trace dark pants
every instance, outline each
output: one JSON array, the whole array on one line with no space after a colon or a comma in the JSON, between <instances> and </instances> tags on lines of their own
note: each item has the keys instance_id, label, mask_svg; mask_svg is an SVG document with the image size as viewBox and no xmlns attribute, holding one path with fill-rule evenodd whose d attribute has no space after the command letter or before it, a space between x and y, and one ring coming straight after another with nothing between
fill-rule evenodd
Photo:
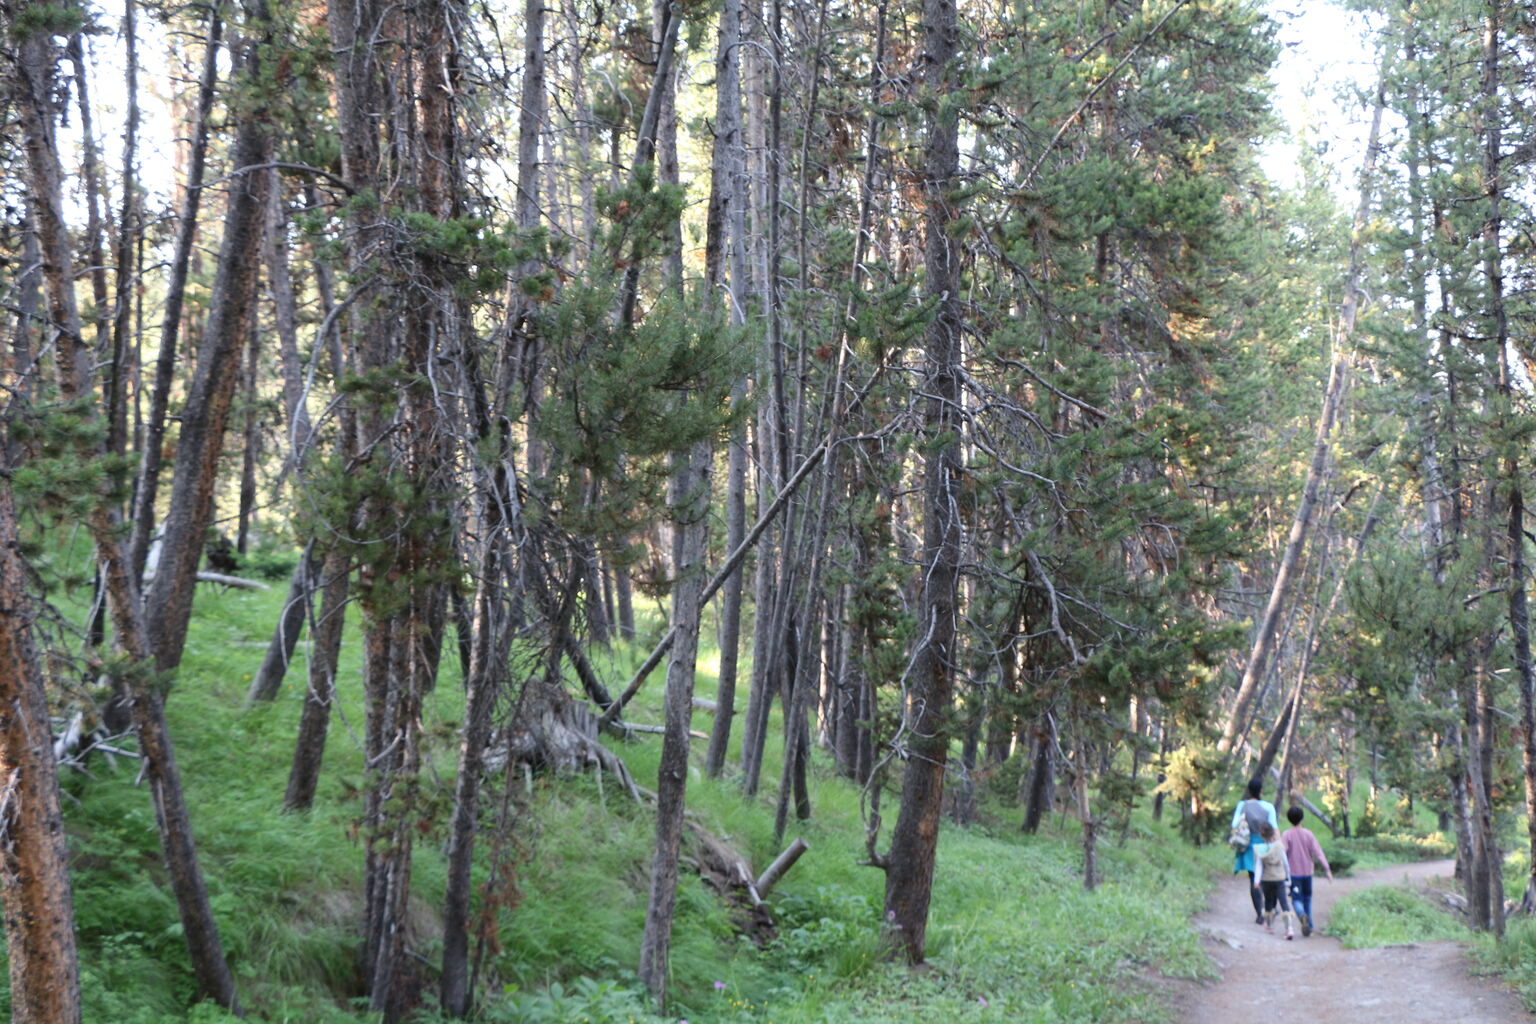
<instances>
[{"instance_id":1,"label":"dark pants","mask_svg":"<svg viewBox=\"0 0 1536 1024\"><path fill-rule=\"evenodd\" d=\"M1255 911L1256 919L1262 916L1263 910L1262 899L1260 889L1253 883L1254 872L1250 870L1247 873L1250 883L1249 889L1253 905Z\"/></svg>"},{"instance_id":2,"label":"dark pants","mask_svg":"<svg viewBox=\"0 0 1536 1024\"><path fill-rule=\"evenodd\" d=\"M1275 881L1265 880L1261 883L1263 899L1263 911L1267 913L1275 909L1278 904L1279 909L1289 912L1292 908L1284 879Z\"/></svg>"},{"instance_id":3,"label":"dark pants","mask_svg":"<svg viewBox=\"0 0 1536 1024\"><path fill-rule=\"evenodd\" d=\"M1297 912L1306 916L1307 920L1315 925L1312 919L1312 876L1292 876L1291 881L1290 894L1294 908Z\"/></svg>"}]
</instances>

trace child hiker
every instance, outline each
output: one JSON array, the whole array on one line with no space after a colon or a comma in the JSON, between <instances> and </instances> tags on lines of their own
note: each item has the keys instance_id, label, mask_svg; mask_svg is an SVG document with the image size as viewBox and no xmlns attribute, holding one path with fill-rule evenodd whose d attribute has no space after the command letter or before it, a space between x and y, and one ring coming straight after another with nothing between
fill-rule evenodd
<instances>
[{"instance_id":1,"label":"child hiker","mask_svg":"<svg viewBox=\"0 0 1536 1024\"><path fill-rule=\"evenodd\" d=\"M1263 846L1256 859L1254 875L1254 886L1262 891L1266 931L1273 931L1273 920L1278 908L1284 919L1286 940L1294 940L1289 889L1290 874L1284 846L1274 825L1265 824L1262 829Z\"/></svg>"},{"instance_id":2,"label":"child hiker","mask_svg":"<svg viewBox=\"0 0 1536 1024\"><path fill-rule=\"evenodd\" d=\"M1283 833L1282 840L1291 874L1290 890L1292 905L1299 919L1303 936L1309 936L1315 928L1312 909L1312 884L1315 865L1320 865L1331 882L1333 878L1329 863L1313 833L1300 825L1305 815L1299 805L1288 808L1286 817L1292 826Z\"/></svg>"}]
</instances>

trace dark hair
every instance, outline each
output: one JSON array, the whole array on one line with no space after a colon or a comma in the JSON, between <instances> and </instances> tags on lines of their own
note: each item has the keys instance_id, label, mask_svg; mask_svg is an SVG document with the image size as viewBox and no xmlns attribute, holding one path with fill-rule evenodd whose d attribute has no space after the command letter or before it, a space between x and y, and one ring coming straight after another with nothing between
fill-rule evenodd
<instances>
[{"instance_id":1,"label":"dark hair","mask_svg":"<svg viewBox=\"0 0 1536 1024\"><path fill-rule=\"evenodd\" d=\"M1260 833L1262 838L1266 840L1277 835L1277 829L1272 825L1267 822L1261 828Z\"/></svg>"},{"instance_id":2,"label":"dark hair","mask_svg":"<svg viewBox=\"0 0 1536 1024\"><path fill-rule=\"evenodd\" d=\"M1259 799L1262 791L1262 780L1258 778L1254 778L1249 781L1247 785L1247 796L1251 799Z\"/></svg>"},{"instance_id":3,"label":"dark hair","mask_svg":"<svg viewBox=\"0 0 1536 1024\"><path fill-rule=\"evenodd\" d=\"M1304 817L1304 813L1301 807L1292 805L1287 812L1287 818L1293 826L1299 826Z\"/></svg>"}]
</instances>

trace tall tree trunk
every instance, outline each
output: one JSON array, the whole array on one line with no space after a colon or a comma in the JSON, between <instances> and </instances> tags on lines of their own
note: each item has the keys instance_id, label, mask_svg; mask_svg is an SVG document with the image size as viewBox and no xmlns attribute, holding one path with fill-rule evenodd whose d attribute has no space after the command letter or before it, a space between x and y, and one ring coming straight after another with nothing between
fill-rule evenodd
<instances>
[{"instance_id":1,"label":"tall tree trunk","mask_svg":"<svg viewBox=\"0 0 1536 1024\"><path fill-rule=\"evenodd\" d=\"M1516 385L1510 361L1508 318L1503 277L1502 226L1505 173L1501 165L1502 119L1499 97L1499 69L1501 50L1500 0L1490 0L1484 26L1485 36L1482 89L1485 112L1485 141L1483 179L1489 209L1483 228L1483 268L1493 326L1489 341L1494 350L1497 373L1498 410L1495 425L1501 434L1507 432L1515 412ZM1520 697L1528 855L1536 859L1536 674L1533 670L1527 588L1522 470L1517 446L1509 445L1503 461L1502 491L1506 501L1506 584L1513 654ZM1529 867L1520 906L1524 913L1536 913L1536 860Z\"/></svg>"},{"instance_id":2,"label":"tall tree trunk","mask_svg":"<svg viewBox=\"0 0 1536 1024\"><path fill-rule=\"evenodd\" d=\"M756 448L758 517L782 490L789 469L788 410L785 401L779 280L781 239L780 179L782 146L781 107L783 57L777 0L768 0L772 21L763 17L761 2L756 5L754 22L766 28L761 39L745 51L749 148L759 156L750 179L759 186L750 206L754 215L753 237L757 242L754 264L765 326L763 359L769 376L758 411L753 438ZM783 649L785 614L778 602L788 570L788 522L775 528L758 560L754 591L755 616L753 673L743 728L741 759L743 793L756 794L765 752L768 718L779 679L771 664Z\"/></svg>"},{"instance_id":3,"label":"tall tree trunk","mask_svg":"<svg viewBox=\"0 0 1536 1024\"><path fill-rule=\"evenodd\" d=\"M673 60L665 78L658 76L653 88L660 88L660 100L656 125L655 156L658 183L675 187L680 181L677 139L677 65ZM664 226L665 244L662 255L663 277L680 289L683 277L681 219L671 220ZM681 10L670 0L651 0L653 39L658 55L666 44L663 38L669 23L677 22L680 30Z\"/></svg>"},{"instance_id":4,"label":"tall tree trunk","mask_svg":"<svg viewBox=\"0 0 1536 1024\"><path fill-rule=\"evenodd\" d=\"M146 595L146 625L159 671L171 671L179 664L191 614L195 580L208 530L213 521L217 473L241 365L239 356L252 333L256 314L260 261L250 255L261 250L266 228L271 177L266 171L274 145L270 111L263 103L243 113L231 155L236 172L231 176L218 262L211 293L212 298L180 422L169 508L157 571ZM265 0L248 0L248 26L240 64L243 73L255 82L263 72L262 53L273 37Z\"/></svg>"},{"instance_id":5,"label":"tall tree trunk","mask_svg":"<svg viewBox=\"0 0 1536 1024\"><path fill-rule=\"evenodd\" d=\"M745 323L744 305L748 293L745 216L745 157L742 132L740 82L741 0L724 0L719 26L716 59L716 108L706 246L706 278L711 290L724 289L728 320L737 326ZM715 714L706 760L706 773L718 778L725 765L735 711L744 580L740 569L725 581L720 613L720 659ZM729 446L726 491L727 550L734 551L746 536L747 425L743 422L732 435ZM732 402L744 402L748 396L745 378L733 392Z\"/></svg>"},{"instance_id":6,"label":"tall tree trunk","mask_svg":"<svg viewBox=\"0 0 1536 1024\"><path fill-rule=\"evenodd\" d=\"M164 717L161 692L152 685L154 653L148 639L136 580L128 571L121 539L121 524L112 493L104 488L86 520L100 565L106 570L106 589L116 640L131 665L130 711L154 805L168 877L180 912L183 934L200 992L228 1009L239 1010L236 993L198 863L180 778ZM18 111L27 157L32 206L39 237L61 394L68 401L89 398L91 357L84 344L70 274L72 262L63 214L63 174L55 138L52 108L54 53L47 36L38 34L17 42ZM256 34L249 52L254 58Z\"/></svg>"},{"instance_id":7,"label":"tall tree trunk","mask_svg":"<svg viewBox=\"0 0 1536 1024\"><path fill-rule=\"evenodd\" d=\"M312 540L301 554L293 572L289 589L272 638L268 645L262 664L253 677L246 696L247 705L274 700L280 690L311 606L312 581L320 567L320 559Z\"/></svg>"},{"instance_id":8,"label":"tall tree trunk","mask_svg":"<svg viewBox=\"0 0 1536 1024\"><path fill-rule=\"evenodd\" d=\"M305 398L304 371L298 347L298 304L289 264L287 207L276 168L272 171L264 257L272 302L273 322L279 345L283 408L288 440L281 476L295 476L314 438ZM274 699L281 688L304 625L310 614L314 584L323 558L311 538L294 569L287 597L262 663L247 692L246 704ZM322 307L329 325L335 305L322 287ZM316 338L312 359L319 359L326 339L323 333ZM343 367L338 359L335 376L339 381ZM343 426L343 440L352 433Z\"/></svg>"},{"instance_id":9,"label":"tall tree trunk","mask_svg":"<svg viewBox=\"0 0 1536 1024\"><path fill-rule=\"evenodd\" d=\"M656 843L652 860L650 889L639 963L639 978L660 1005L665 1002L678 873L678 858L683 831L698 625L705 579L711 456L707 443L677 456L673 503L679 510L676 556L677 576L673 591L673 625L679 635L672 647L667 675L664 737L658 774Z\"/></svg>"},{"instance_id":10,"label":"tall tree trunk","mask_svg":"<svg viewBox=\"0 0 1536 1024\"><path fill-rule=\"evenodd\" d=\"M98 360L106 360L109 334L110 307L108 300L107 268L103 239L105 228L101 209L106 200L98 146L82 36L76 32L69 38L66 48L73 70L74 89L81 136L81 167L82 189L87 214L84 240L82 246L87 265L81 272L90 282ZM106 607L104 592L104 572L98 568L91 613L86 627L87 641L93 648L104 644ZM106 390L110 394L113 385L108 380Z\"/></svg>"},{"instance_id":11,"label":"tall tree trunk","mask_svg":"<svg viewBox=\"0 0 1536 1024\"><path fill-rule=\"evenodd\" d=\"M643 167L654 164L657 159L657 148L661 133L661 112L667 101L668 88L673 72L678 36L682 19L681 12L670 5L665 8L667 16L659 28L654 74L639 128L631 168L631 178ZM642 260L629 259L622 282L620 301L620 323L630 326L635 322L639 295L639 278Z\"/></svg>"},{"instance_id":12,"label":"tall tree trunk","mask_svg":"<svg viewBox=\"0 0 1536 1024\"><path fill-rule=\"evenodd\" d=\"M261 335L256 314L253 308L248 343L246 347L246 367L240 384L242 413L242 457L235 551L243 557L248 551L257 505L257 468L259 457L260 423L257 406Z\"/></svg>"},{"instance_id":13,"label":"tall tree trunk","mask_svg":"<svg viewBox=\"0 0 1536 1024\"><path fill-rule=\"evenodd\" d=\"M67 852L43 675L32 633L33 609L26 592L27 570L21 559L11 489L0 485L0 789L7 797L0 806L0 835L4 836L0 904L3 908L10 980L11 1020L17 1024L80 1024L80 990Z\"/></svg>"},{"instance_id":14,"label":"tall tree trunk","mask_svg":"<svg viewBox=\"0 0 1536 1024\"><path fill-rule=\"evenodd\" d=\"M1465 764L1471 825L1471 852L1468 885L1469 915L1474 927L1503 935L1503 917L1502 856L1499 849L1487 769L1492 745L1488 717L1483 713L1490 700L1490 679L1486 664L1486 651L1479 651L1472 673L1473 680L1463 684L1463 708L1467 753Z\"/></svg>"},{"instance_id":15,"label":"tall tree trunk","mask_svg":"<svg viewBox=\"0 0 1536 1024\"><path fill-rule=\"evenodd\" d=\"M134 495L132 536L129 550L134 579L142 575L156 520L156 508L165 429L178 346L188 273L198 226L210 121L218 73L218 55L222 26L222 4L210 5L204 43L204 62L199 86L196 119L192 134L182 209L179 216L176 241L169 269L160 340L150 406L146 420Z\"/></svg>"},{"instance_id":16,"label":"tall tree trunk","mask_svg":"<svg viewBox=\"0 0 1536 1024\"><path fill-rule=\"evenodd\" d=\"M120 213L115 250L115 292L112 329L112 350L108 363L111 375L108 384L108 409L109 449L115 456L126 457L128 442L127 410L129 383L135 367L137 347L130 337L138 275L135 265L135 249L142 240L142 226L138 211L137 147L140 112L137 102L128 102L125 122ZM125 93L129 98L138 96L137 0L125 0L123 26L125 61Z\"/></svg>"},{"instance_id":17,"label":"tall tree trunk","mask_svg":"<svg viewBox=\"0 0 1536 1024\"><path fill-rule=\"evenodd\" d=\"M334 692L349 584L350 558L344 547L336 545L325 557L320 573L320 610L311 630L312 643L306 689L284 803L284 811L306 812L312 805L319 779Z\"/></svg>"},{"instance_id":18,"label":"tall tree trunk","mask_svg":"<svg viewBox=\"0 0 1536 1024\"><path fill-rule=\"evenodd\" d=\"M495 703L506 686L515 611L505 592L517 585L513 535L523 528L515 519L517 483L512 474L512 443L504 426L507 417L498 397L508 392L504 384L518 375L505 346L501 349L488 386L480 369L479 354L466 342L458 352L463 392L467 395L474 434L496 454L490 465L475 467L484 535L480 541L466 678L466 704L447 853L448 877L445 893L440 1001L447 1014L464 1017L473 1004L469 935L472 868L482 783ZM542 0L529 0L525 24L525 64L523 117L520 126L518 216L520 229L532 232L540 215L535 144L543 122L544 85ZM549 645L550 677L557 677L570 610L569 606L549 615L556 636ZM515 312L509 339L520 346L518 358L528 360L533 339L517 337L526 330L521 308ZM539 388L536 369L526 379L530 422L536 419Z\"/></svg>"},{"instance_id":19,"label":"tall tree trunk","mask_svg":"<svg viewBox=\"0 0 1536 1024\"><path fill-rule=\"evenodd\" d=\"M948 95L955 87L952 65L957 54L959 37L954 0L923 0L923 78L932 87L922 179L924 189L926 294L935 307L925 337L927 369L923 390L929 396L922 421L930 448L924 464L924 543L916 645L911 660L911 692L904 713L910 737L901 804L888 858L884 904L887 939L895 953L911 963L923 962L949 740L957 658L957 609L961 530L959 500L961 450L958 435L961 392L960 251L948 228L956 215L951 194L958 172L958 117Z\"/></svg>"},{"instance_id":20,"label":"tall tree trunk","mask_svg":"<svg viewBox=\"0 0 1536 1024\"><path fill-rule=\"evenodd\" d=\"M1083 884L1085 889L1091 891L1097 887L1098 881L1097 854L1097 835L1099 824L1093 816L1088 784L1089 746L1084 740L1077 744L1077 761L1073 773L1073 790L1081 825L1083 848Z\"/></svg>"},{"instance_id":21,"label":"tall tree trunk","mask_svg":"<svg viewBox=\"0 0 1536 1024\"><path fill-rule=\"evenodd\" d=\"M1360 194L1351 237L1349 270L1333 346L1333 358L1317 425L1312 458L1284 552L1276 572L1266 608L1258 624L1239 686L1216 749L1223 754L1231 753L1240 733L1246 728L1250 710L1278 640L1277 628L1307 537L1328 458L1333 427L1341 407L1354 328L1361 300L1361 281L1364 265L1364 229L1370 214L1382 118L1386 95L1386 66L1380 72L1365 160L1360 175Z\"/></svg>"},{"instance_id":22,"label":"tall tree trunk","mask_svg":"<svg viewBox=\"0 0 1536 1024\"><path fill-rule=\"evenodd\" d=\"M7 383L13 390L11 402L29 402L34 394L35 359L38 348L36 341L42 290L41 259L36 232L30 215L24 215L22 223L22 266L17 281L18 294L14 335L4 353L3 365ZM31 445L6 436L7 457L19 462Z\"/></svg>"},{"instance_id":23,"label":"tall tree trunk","mask_svg":"<svg viewBox=\"0 0 1536 1024\"><path fill-rule=\"evenodd\" d=\"M491 734L491 713L505 682L505 667L510 640L505 621L505 607L501 594L507 567L502 563L503 543L499 529L484 541L485 549L480 561L474 604L470 669L466 682L466 704L455 784L455 795L447 853L448 868L443 929L444 943L440 999L445 1012L454 1017L464 1017L471 1007L469 937L472 854L479 816L479 791L485 768L485 753ZM560 658L557 650L550 658L555 662Z\"/></svg>"}]
</instances>

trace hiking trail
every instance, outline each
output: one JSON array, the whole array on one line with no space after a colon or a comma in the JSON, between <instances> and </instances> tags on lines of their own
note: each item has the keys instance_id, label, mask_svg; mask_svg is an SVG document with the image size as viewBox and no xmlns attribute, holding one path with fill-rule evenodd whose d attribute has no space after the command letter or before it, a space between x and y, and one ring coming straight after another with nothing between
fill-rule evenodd
<instances>
[{"instance_id":1,"label":"hiking trail","mask_svg":"<svg viewBox=\"0 0 1536 1024\"><path fill-rule=\"evenodd\" d=\"M1330 881L1320 874L1314 880L1313 907L1323 933L1287 941L1279 920L1272 935L1254 922L1245 875L1223 878L1208 909L1194 919L1205 948L1221 976L1215 983L1177 985L1174 994L1175 1019L1190 1024L1257 1019L1298 1010L1309 1024L1408 1024L1421 1021L1437 1024L1531 1024L1533 1016L1525 1011L1517 997L1490 978L1472 977L1463 947L1452 941L1430 941L1368 949L1347 949L1326 933L1333 904L1345 894L1372 886L1450 876L1455 862L1440 860L1397 865Z\"/></svg>"}]
</instances>

